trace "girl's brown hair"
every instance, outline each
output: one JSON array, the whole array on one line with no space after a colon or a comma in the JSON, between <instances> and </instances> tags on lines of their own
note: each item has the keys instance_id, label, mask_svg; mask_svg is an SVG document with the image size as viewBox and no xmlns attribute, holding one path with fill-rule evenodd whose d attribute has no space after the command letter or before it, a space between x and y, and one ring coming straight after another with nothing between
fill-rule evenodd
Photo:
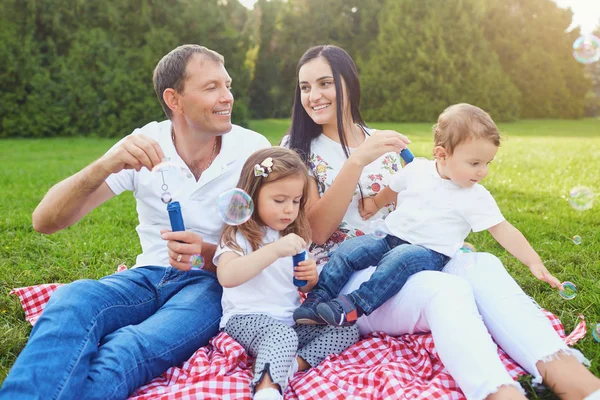
<instances>
[{"instance_id":1,"label":"girl's brown hair","mask_svg":"<svg viewBox=\"0 0 600 400\"><path fill-rule=\"evenodd\" d=\"M262 229L265 225L258 214L258 195L263 185L293 176L300 176L305 180L297 218L284 230L280 232L282 236L293 233L301 237L308 243L311 237L310 227L305 212L305 205L307 200L308 186L308 172L306 166L296 152L282 147L272 147L256 151L249 157L243 166L237 188L241 189L250 195L255 206L252 216L247 222L237 226L225 225L220 240L220 244L239 251L243 251L236 241L236 235L238 230L248 241L254 252L262 246L263 233ZM273 164L267 177L255 176L254 171L256 165L260 165L266 158L271 158Z\"/></svg>"}]
</instances>

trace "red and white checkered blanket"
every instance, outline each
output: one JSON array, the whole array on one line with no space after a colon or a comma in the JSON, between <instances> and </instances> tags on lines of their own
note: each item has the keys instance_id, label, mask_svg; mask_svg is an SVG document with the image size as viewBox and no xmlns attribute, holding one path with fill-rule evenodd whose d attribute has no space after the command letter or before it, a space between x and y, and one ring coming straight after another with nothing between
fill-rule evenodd
<instances>
[{"instance_id":1,"label":"red and white checkered blanket","mask_svg":"<svg viewBox=\"0 0 600 400\"><path fill-rule=\"evenodd\" d=\"M343 399L347 400L394 399L461 399L465 398L453 379L445 369L439 358L431 334L415 334L392 337L379 332L365 337L359 342L341 354L329 356L322 364L305 372L296 373L284 396L286 400L299 399ZM245 352L241 346L225 333L221 333L212 339L208 345L199 349L181 366L171 368L159 377L135 391L130 399L142 400L155 399L167 400L184 399L251 399L250 386L252 360ZM32 325L36 322L50 296L60 284L45 284L15 289L10 292L18 296L25 312L26 318ZM559 319L552 313L545 311L555 330L569 346L585 336L586 326L582 314L576 329L567 337ZM515 379L526 372L504 353L500 348L499 354L508 371Z\"/></svg>"}]
</instances>

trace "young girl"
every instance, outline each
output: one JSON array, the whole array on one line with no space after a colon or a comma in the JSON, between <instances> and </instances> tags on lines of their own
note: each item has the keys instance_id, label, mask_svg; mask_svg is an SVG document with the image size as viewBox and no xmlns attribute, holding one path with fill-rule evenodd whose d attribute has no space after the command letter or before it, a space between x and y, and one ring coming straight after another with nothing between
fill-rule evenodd
<instances>
[{"instance_id":1,"label":"young girl","mask_svg":"<svg viewBox=\"0 0 600 400\"><path fill-rule=\"evenodd\" d=\"M254 399L281 399L290 377L298 370L303 370L317 365L330 354L341 352L358 340L358 327L343 327L294 325L292 313L300 304L298 290L293 283L293 277L308 282L299 290L309 292L319 280L315 260L302 261L294 268L292 256L305 250L310 239L310 230L304 211L308 181L308 171L296 152L280 147L258 150L248 158L242 170L238 187L250 195L255 205L254 213L248 221L238 226L225 226L214 258L218 279L223 287L221 328L242 345L249 354L256 357L253 370L254 376L251 385L255 393Z\"/></svg>"}]
</instances>

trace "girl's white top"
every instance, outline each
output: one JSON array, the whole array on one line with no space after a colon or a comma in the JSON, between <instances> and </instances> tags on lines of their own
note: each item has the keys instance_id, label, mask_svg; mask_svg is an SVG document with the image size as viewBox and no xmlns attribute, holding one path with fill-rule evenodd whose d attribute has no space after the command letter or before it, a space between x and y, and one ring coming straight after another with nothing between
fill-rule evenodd
<instances>
[{"instance_id":1,"label":"girl's white top","mask_svg":"<svg viewBox=\"0 0 600 400\"><path fill-rule=\"evenodd\" d=\"M248 281L238 286L231 288L223 288L222 303L223 314L220 324L220 329L224 328L229 319L235 315L266 314L285 324L290 326L294 325L292 314L295 309L300 306L300 297L297 289L293 283L293 260L291 256L279 259ZM251 245L239 231L236 236L236 241L243 251L241 252L226 246L218 245L213 261L217 268L220 255L226 252L234 252L243 256L252 253ZM267 227L263 239L263 246L280 239L280 232Z\"/></svg>"},{"instance_id":2,"label":"girl's white top","mask_svg":"<svg viewBox=\"0 0 600 400\"><path fill-rule=\"evenodd\" d=\"M321 265L328 260L330 254L344 241L354 237L372 233L377 230L385 229L385 225L382 220L395 208L393 204L385 205L375 216L364 222L358 211L358 206L361 196L358 184L350 205L340 203L340 207L347 207L347 210L339 226L324 245L313 244L310 249L312 256L316 258L317 264ZM309 172L317 181L320 197L329 189L347 159L340 144L322 134L311 142L311 153L309 159ZM401 167L400 156L396 153L391 152L385 154L364 168L359 181L362 193L365 198L376 194L389 184L391 174L395 174ZM355 149L349 149L350 153Z\"/></svg>"}]
</instances>

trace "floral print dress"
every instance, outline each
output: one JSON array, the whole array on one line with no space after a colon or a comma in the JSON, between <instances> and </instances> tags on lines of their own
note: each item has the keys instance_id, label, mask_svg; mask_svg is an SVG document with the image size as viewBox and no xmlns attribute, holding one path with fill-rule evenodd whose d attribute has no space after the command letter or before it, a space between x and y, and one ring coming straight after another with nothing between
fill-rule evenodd
<instances>
[{"instance_id":1,"label":"floral print dress","mask_svg":"<svg viewBox=\"0 0 600 400\"><path fill-rule=\"evenodd\" d=\"M366 234L372 233L375 229L374 221L385 218L394 208L393 204L386 205L375 216L364 222L358 213L358 206L361 195L358 184L353 197L341 223L326 243L322 245L312 244L309 250L319 266L327 261L330 254L345 240ZM309 159L309 173L316 179L320 197L326 192L334 181L343 165L347 159L341 145L323 134L322 134L311 142L311 153ZM390 176L401 168L399 155L395 153L387 153L364 168L359 182L363 197L373 196L387 186ZM340 207L346 207L343 203ZM353 149L349 149L351 154Z\"/></svg>"}]
</instances>

